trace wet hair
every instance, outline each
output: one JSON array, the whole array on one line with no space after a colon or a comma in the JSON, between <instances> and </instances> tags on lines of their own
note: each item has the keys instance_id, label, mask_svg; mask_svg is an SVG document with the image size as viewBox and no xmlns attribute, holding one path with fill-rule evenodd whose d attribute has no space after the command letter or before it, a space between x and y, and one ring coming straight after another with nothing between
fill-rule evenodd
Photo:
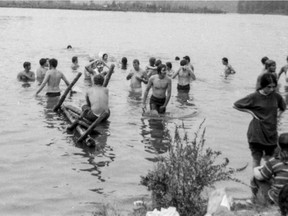
<instances>
[{"instance_id":1,"label":"wet hair","mask_svg":"<svg viewBox=\"0 0 288 216\"><path fill-rule=\"evenodd\" d=\"M190 57L188 56L184 56L183 59L185 59L189 64L190 60Z\"/></svg>"},{"instance_id":2,"label":"wet hair","mask_svg":"<svg viewBox=\"0 0 288 216\"><path fill-rule=\"evenodd\" d=\"M288 55L286 58L287 62L288 60Z\"/></svg>"},{"instance_id":3,"label":"wet hair","mask_svg":"<svg viewBox=\"0 0 288 216\"><path fill-rule=\"evenodd\" d=\"M98 74L99 75L95 75L93 79L95 85L101 85L102 86L104 82L104 77L102 75Z\"/></svg>"},{"instance_id":4,"label":"wet hair","mask_svg":"<svg viewBox=\"0 0 288 216\"><path fill-rule=\"evenodd\" d=\"M266 56L265 56L261 59L261 62L264 66L266 62L266 61L270 59Z\"/></svg>"},{"instance_id":5,"label":"wet hair","mask_svg":"<svg viewBox=\"0 0 288 216\"><path fill-rule=\"evenodd\" d=\"M172 69L172 63L170 62L166 62L166 66L170 69Z\"/></svg>"},{"instance_id":6,"label":"wet hair","mask_svg":"<svg viewBox=\"0 0 288 216\"><path fill-rule=\"evenodd\" d=\"M165 66L167 65L161 64L157 66L157 70L158 74L160 74L162 70L162 68L166 68L164 69L168 68Z\"/></svg>"},{"instance_id":7,"label":"wet hair","mask_svg":"<svg viewBox=\"0 0 288 216\"><path fill-rule=\"evenodd\" d=\"M183 66L187 65L188 62L186 62L188 61L184 59L180 61L180 66Z\"/></svg>"},{"instance_id":8,"label":"wet hair","mask_svg":"<svg viewBox=\"0 0 288 216\"><path fill-rule=\"evenodd\" d=\"M223 61L228 63L228 58L224 57L222 59Z\"/></svg>"},{"instance_id":9,"label":"wet hair","mask_svg":"<svg viewBox=\"0 0 288 216\"><path fill-rule=\"evenodd\" d=\"M150 59L149 57L149 62L151 66L154 66L156 61L157 60L153 57L151 57Z\"/></svg>"},{"instance_id":10,"label":"wet hair","mask_svg":"<svg viewBox=\"0 0 288 216\"><path fill-rule=\"evenodd\" d=\"M78 59L78 57L77 56L73 56L72 59L72 63L75 63Z\"/></svg>"},{"instance_id":11,"label":"wet hair","mask_svg":"<svg viewBox=\"0 0 288 216\"><path fill-rule=\"evenodd\" d=\"M162 62L159 58L157 61L156 59L155 66L157 66L157 67L162 64Z\"/></svg>"},{"instance_id":12,"label":"wet hair","mask_svg":"<svg viewBox=\"0 0 288 216\"><path fill-rule=\"evenodd\" d=\"M67 49L72 49L72 47L73 46L69 45L68 44Z\"/></svg>"},{"instance_id":13,"label":"wet hair","mask_svg":"<svg viewBox=\"0 0 288 216\"><path fill-rule=\"evenodd\" d=\"M268 69L271 65L275 64L276 66L276 62L273 60L268 59L267 61L266 59L265 65L265 69Z\"/></svg>"},{"instance_id":14,"label":"wet hair","mask_svg":"<svg viewBox=\"0 0 288 216\"><path fill-rule=\"evenodd\" d=\"M53 58L49 60L49 65L55 68L57 67L58 63L59 62L55 59Z\"/></svg>"},{"instance_id":15,"label":"wet hair","mask_svg":"<svg viewBox=\"0 0 288 216\"><path fill-rule=\"evenodd\" d=\"M128 61L126 57L122 57L121 61L122 65L121 64L121 69L127 69L127 63Z\"/></svg>"},{"instance_id":16,"label":"wet hair","mask_svg":"<svg viewBox=\"0 0 288 216\"><path fill-rule=\"evenodd\" d=\"M139 66L140 64L140 63L138 59L134 59L133 62L134 63L138 63Z\"/></svg>"},{"instance_id":17,"label":"wet hair","mask_svg":"<svg viewBox=\"0 0 288 216\"><path fill-rule=\"evenodd\" d=\"M260 89L262 89L268 86L269 84L274 83L276 87L277 85L277 80L275 76L271 73L267 73L263 74L260 80Z\"/></svg>"},{"instance_id":18,"label":"wet hair","mask_svg":"<svg viewBox=\"0 0 288 216\"><path fill-rule=\"evenodd\" d=\"M288 184L285 184L280 191L278 198L278 202L280 210L282 216L286 216L288 213Z\"/></svg>"},{"instance_id":19,"label":"wet hair","mask_svg":"<svg viewBox=\"0 0 288 216\"><path fill-rule=\"evenodd\" d=\"M47 59L46 58L42 58L39 60L39 63L42 67L45 63L46 65Z\"/></svg>"},{"instance_id":20,"label":"wet hair","mask_svg":"<svg viewBox=\"0 0 288 216\"><path fill-rule=\"evenodd\" d=\"M30 62L24 62L23 65L24 69L25 68L32 65L31 64Z\"/></svg>"},{"instance_id":21,"label":"wet hair","mask_svg":"<svg viewBox=\"0 0 288 216\"><path fill-rule=\"evenodd\" d=\"M180 59L177 55L175 58L176 61L180 60Z\"/></svg>"}]
</instances>

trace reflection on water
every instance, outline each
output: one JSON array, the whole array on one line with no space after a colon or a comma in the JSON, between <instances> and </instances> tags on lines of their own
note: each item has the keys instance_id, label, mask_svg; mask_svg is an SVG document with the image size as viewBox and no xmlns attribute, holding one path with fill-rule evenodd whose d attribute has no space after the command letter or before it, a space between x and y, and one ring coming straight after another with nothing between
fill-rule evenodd
<instances>
[{"instance_id":1,"label":"reflection on water","mask_svg":"<svg viewBox=\"0 0 288 216\"><path fill-rule=\"evenodd\" d=\"M170 134L167 125L164 120L154 119L142 119L141 134L143 137L143 142L145 146L145 151L155 155L155 157L153 158L146 158L146 159L154 162L159 153L160 154L166 153L169 148L171 140Z\"/></svg>"}]
</instances>

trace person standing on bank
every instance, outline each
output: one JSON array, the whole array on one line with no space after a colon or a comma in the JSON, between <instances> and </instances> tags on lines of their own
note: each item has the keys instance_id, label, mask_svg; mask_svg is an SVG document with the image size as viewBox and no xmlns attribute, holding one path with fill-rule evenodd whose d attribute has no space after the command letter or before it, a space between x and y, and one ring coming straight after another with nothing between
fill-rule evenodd
<instances>
[{"instance_id":1,"label":"person standing on bank","mask_svg":"<svg viewBox=\"0 0 288 216\"><path fill-rule=\"evenodd\" d=\"M286 104L284 100L281 95L274 91L277 86L277 82L276 78L273 74L269 73L264 73L260 80L260 89L249 95L239 100L234 103L234 108L240 111L247 112L252 114L253 118L249 125L247 134L249 146L252 155L253 161L252 165L254 168L260 165L262 157L266 161L271 158L277 145L278 134L277 131L277 124L278 120L281 115L286 109Z\"/></svg>"}]
</instances>

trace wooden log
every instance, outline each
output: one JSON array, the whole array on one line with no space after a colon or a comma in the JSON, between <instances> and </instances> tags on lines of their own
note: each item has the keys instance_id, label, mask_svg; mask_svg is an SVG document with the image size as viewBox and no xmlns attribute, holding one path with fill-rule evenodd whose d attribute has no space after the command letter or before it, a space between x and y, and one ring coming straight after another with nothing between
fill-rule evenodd
<instances>
[{"instance_id":1,"label":"wooden log","mask_svg":"<svg viewBox=\"0 0 288 216\"><path fill-rule=\"evenodd\" d=\"M64 113L68 119L71 123L73 122L73 118L69 112L65 107L66 106L62 106L61 108ZM88 137L85 141L88 147L89 146L95 146L96 144L94 139L92 139L88 134ZM76 126L76 130L79 134L81 138L85 133L87 131L85 131L78 125ZM87 137L87 136L86 134L85 138ZM84 139L80 140L83 141Z\"/></svg>"},{"instance_id":2,"label":"wooden log","mask_svg":"<svg viewBox=\"0 0 288 216\"><path fill-rule=\"evenodd\" d=\"M80 116L73 121L75 122L71 122L73 123L68 127L67 128L68 131L73 131L78 124L80 119L81 120L82 120L84 116L87 112L88 111L83 111L85 112L82 112Z\"/></svg>"},{"instance_id":3,"label":"wooden log","mask_svg":"<svg viewBox=\"0 0 288 216\"><path fill-rule=\"evenodd\" d=\"M78 140L78 142L80 142L84 140L92 131L100 122L101 124L101 121L109 116L109 112L105 111L90 125L90 126L85 132L83 135L82 134Z\"/></svg>"},{"instance_id":4,"label":"wooden log","mask_svg":"<svg viewBox=\"0 0 288 216\"><path fill-rule=\"evenodd\" d=\"M112 63L107 74L105 77L105 79L103 85L104 87L108 87L107 86L109 82L113 72L114 72L115 65L113 64Z\"/></svg>"},{"instance_id":5,"label":"wooden log","mask_svg":"<svg viewBox=\"0 0 288 216\"><path fill-rule=\"evenodd\" d=\"M79 72L72 82L67 88L64 93L61 97L58 103L54 108L53 110L54 112L58 111L59 107L60 108L66 97L69 92L78 80L82 74L83 73Z\"/></svg>"}]
</instances>

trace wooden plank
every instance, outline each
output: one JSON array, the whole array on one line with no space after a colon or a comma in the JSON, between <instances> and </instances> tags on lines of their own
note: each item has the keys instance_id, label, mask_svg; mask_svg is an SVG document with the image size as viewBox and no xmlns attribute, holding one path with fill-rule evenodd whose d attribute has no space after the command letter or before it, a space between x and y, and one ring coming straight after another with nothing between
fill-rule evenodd
<instances>
[{"instance_id":1,"label":"wooden plank","mask_svg":"<svg viewBox=\"0 0 288 216\"><path fill-rule=\"evenodd\" d=\"M107 74L105 77L105 79L103 85L104 87L108 87L107 86L114 71L115 65L113 64L112 63Z\"/></svg>"},{"instance_id":2,"label":"wooden plank","mask_svg":"<svg viewBox=\"0 0 288 216\"><path fill-rule=\"evenodd\" d=\"M101 123L101 121L109 116L109 112L105 111L90 125L90 126L85 132L83 135L82 134L78 140L78 142L80 142L84 140L92 131L97 125Z\"/></svg>"},{"instance_id":3,"label":"wooden plank","mask_svg":"<svg viewBox=\"0 0 288 216\"><path fill-rule=\"evenodd\" d=\"M55 106L53 110L54 112L58 111L58 110L61 106L65 99L67 95L72 88L81 76L82 74L83 73L79 72L72 82L67 88L64 93L61 97L59 101L56 106Z\"/></svg>"}]
</instances>

